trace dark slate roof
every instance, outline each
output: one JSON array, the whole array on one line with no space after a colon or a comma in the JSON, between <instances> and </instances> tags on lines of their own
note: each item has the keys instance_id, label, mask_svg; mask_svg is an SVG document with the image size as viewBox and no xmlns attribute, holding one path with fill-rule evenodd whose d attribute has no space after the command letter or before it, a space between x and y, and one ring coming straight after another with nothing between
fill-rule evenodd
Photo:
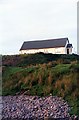
<instances>
[{"instance_id":1,"label":"dark slate roof","mask_svg":"<svg viewBox=\"0 0 79 120\"><path fill-rule=\"evenodd\" d=\"M66 48L72 48L72 44L67 44Z\"/></svg>"},{"instance_id":2,"label":"dark slate roof","mask_svg":"<svg viewBox=\"0 0 79 120\"><path fill-rule=\"evenodd\" d=\"M68 38L61 38L57 39L52 39L44 40L32 41L28 41L24 42L20 50L34 49L38 49L47 48L62 47L64 47L66 45L67 39L69 42Z\"/></svg>"}]
</instances>

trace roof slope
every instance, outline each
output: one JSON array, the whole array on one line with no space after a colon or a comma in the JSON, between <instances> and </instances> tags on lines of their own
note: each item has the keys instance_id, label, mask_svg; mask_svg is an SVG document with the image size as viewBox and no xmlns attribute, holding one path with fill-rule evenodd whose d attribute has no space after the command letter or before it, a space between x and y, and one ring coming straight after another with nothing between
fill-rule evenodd
<instances>
[{"instance_id":1,"label":"roof slope","mask_svg":"<svg viewBox=\"0 0 79 120\"><path fill-rule=\"evenodd\" d=\"M67 44L66 48L72 48L73 47L72 44Z\"/></svg>"},{"instance_id":2,"label":"roof slope","mask_svg":"<svg viewBox=\"0 0 79 120\"><path fill-rule=\"evenodd\" d=\"M24 42L20 50L34 49L38 49L47 48L62 47L64 47L65 46L68 39L69 38L60 38L58 39L54 39L42 40L34 41L30 41Z\"/></svg>"}]
</instances>

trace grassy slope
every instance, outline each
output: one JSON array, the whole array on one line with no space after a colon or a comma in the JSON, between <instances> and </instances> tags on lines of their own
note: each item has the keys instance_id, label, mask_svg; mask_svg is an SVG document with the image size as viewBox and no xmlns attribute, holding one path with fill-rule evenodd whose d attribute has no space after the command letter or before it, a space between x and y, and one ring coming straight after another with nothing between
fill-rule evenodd
<instances>
[{"instance_id":1,"label":"grassy slope","mask_svg":"<svg viewBox=\"0 0 79 120\"><path fill-rule=\"evenodd\" d=\"M79 83L79 57L74 55L68 56L70 55L63 55L39 54L34 54L36 55L32 55L17 56L17 58L18 60L20 56L20 60L19 61L15 61L15 65L13 60L11 59L16 59L16 57L8 56L3 56L3 65L5 65L3 68L3 95L10 95L8 94L15 95L16 93L20 94L24 92L26 92L26 94L32 95L36 95L45 96L50 94L63 97L63 98L69 102L70 106L72 106L71 114L79 114L79 109L78 104L79 106L79 100L78 102L79 95L78 90L79 92L79 87L77 83ZM30 56L30 58L28 57Z\"/></svg>"}]
</instances>

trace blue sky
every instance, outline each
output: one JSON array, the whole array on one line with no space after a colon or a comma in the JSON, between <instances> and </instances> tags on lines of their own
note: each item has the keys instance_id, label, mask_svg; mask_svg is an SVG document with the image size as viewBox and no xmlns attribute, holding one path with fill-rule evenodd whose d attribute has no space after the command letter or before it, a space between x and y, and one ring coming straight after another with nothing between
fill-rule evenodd
<instances>
[{"instance_id":1,"label":"blue sky","mask_svg":"<svg viewBox=\"0 0 79 120\"><path fill-rule=\"evenodd\" d=\"M68 37L70 41L73 45L73 52L76 52L77 50L77 0L0 0L0 54L18 54L21 46L24 41L35 40L51 39L56 38Z\"/></svg>"}]
</instances>

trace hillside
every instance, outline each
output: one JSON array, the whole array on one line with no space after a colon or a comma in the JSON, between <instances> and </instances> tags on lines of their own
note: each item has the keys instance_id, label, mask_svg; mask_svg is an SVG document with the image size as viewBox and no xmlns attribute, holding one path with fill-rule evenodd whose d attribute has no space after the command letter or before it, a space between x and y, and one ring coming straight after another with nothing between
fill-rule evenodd
<instances>
[{"instance_id":1,"label":"hillside","mask_svg":"<svg viewBox=\"0 0 79 120\"><path fill-rule=\"evenodd\" d=\"M60 55L37 53L39 54L29 55L19 55L7 56L3 56L3 81L2 85L3 89L3 95L12 95L21 94L23 93L27 95L34 95L43 96L47 96L51 94L54 96L59 96L65 99L69 104L72 108L70 114L79 114L79 84L79 56L72 54L74 55Z\"/></svg>"}]
</instances>

